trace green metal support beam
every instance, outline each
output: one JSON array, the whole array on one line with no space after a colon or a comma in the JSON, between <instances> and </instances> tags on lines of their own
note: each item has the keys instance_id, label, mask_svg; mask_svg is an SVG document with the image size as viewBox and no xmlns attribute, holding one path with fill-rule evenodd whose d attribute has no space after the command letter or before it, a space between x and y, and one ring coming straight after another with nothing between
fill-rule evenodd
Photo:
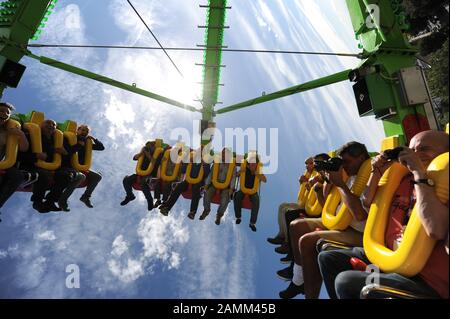
<instances>
[{"instance_id":1,"label":"green metal support beam","mask_svg":"<svg viewBox=\"0 0 450 319\"><path fill-rule=\"evenodd\" d=\"M208 5L203 7L207 8L207 23L205 29L205 39L204 44L205 48L203 68L203 113L203 120L212 121L214 114L214 108L218 101L219 88L221 68L223 40L227 6L227 0L209 0Z\"/></svg>"},{"instance_id":2,"label":"green metal support beam","mask_svg":"<svg viewBox=\"0 0 450 319\"><path fill-rule=\"evenodd\" d=\"M262 103L281 98L287 96L303 92L317 88L340 82L348 80L349 73L353 70L349 69L341 72L318 79L302 84L266 95L249 100L233 105L226 107L215 112L218 114L222 114L243 108Z\"/></svg>"},{"instance_id":3,"label":"green metal support beam","mask_svg":"<svg viewBox=\"0 0 450 319\"><path fill-rule=\"evenodd\" d=\"M377 74L370 74L364 78L372 101L374 111L368 114L378 117L390 107L397 113L383 120L383 124L386 136L399 135L405 135L404 119L409 116L426 116L423 104L411 106L402 104L399 93L400 87L398 76L400 70L416 66L416 55L419 50L410 44L405 34L409 27L401 0L346 0L356 38L359 43L359 48L363 50L362 54L368 58L360 64L360 69L377 68Z\"/></svg>"},{"instance_id":4,"label":"green metal support beam","mask_svg":"<svg viewBox=\"0 0 450 319\"><path fill-rule=\"evenodd\" d=\"M11 0L0 2L0 69L2 69L7 60L15 62L19 62L24 55L23 49L28 45L28 41L41 31L44 26L47 19L50 14L56 0ZM2 96L3 91L6 87L6 84L0 82L0 96ZM12 43L15 45L10 45Z\"/></svg>"},{"instance_id":5,"label":"green metal support beam","mask_svg":"<svg viewBox=\"0 0 450 319\"><path fill-rule=\"evenodd\" d=\"M192 106L171 99L139 88L135 86L124 83L77 67L43 56L37 56L31 53L28 53L27 56L47 65L75 74L100 82L125 90L147 97L187 110L194 112L201 112L201 111Z\"/></svg>"}]
</instances>

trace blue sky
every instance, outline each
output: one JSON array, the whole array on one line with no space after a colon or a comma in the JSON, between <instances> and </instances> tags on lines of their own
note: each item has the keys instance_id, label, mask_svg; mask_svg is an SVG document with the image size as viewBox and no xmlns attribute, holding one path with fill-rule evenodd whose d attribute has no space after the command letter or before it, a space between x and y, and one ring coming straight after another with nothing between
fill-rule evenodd
<instances>
[{"instance_id":1,"label":"blue sky","mask_svg":"<svg viewBox=\"0 0 450 319\"><path fill-rule=\"evenodd\" d=\"M28 58L23 58L27 70L18 88L6 90L3 100L13 103L22 114L37 109L59 122L70 119L89 124L94 135L105 143L107 150L95 154L93 168L101 172L104 178L92 197L96 209L88 210L78 199L81 193L78 189L70 200L71 213L39 215L30 207L29 194L16 194L3 209L0 237L0 297L9 298L278 298L278 292L288 285L276 277L275 272L284 266L265 239L277 232L277 208L279 203L296 200L298 174L303 170L302 161L309 155L334 149L351 139L363 142L372 150L377 150L383 135L381 123L371 118L359 118L350 83L342 83L219 116L215 119L218 128L278 128L278 169L263 187L257 233L252 233L248 227L249 212L244 212L242 225L235 225L231 205L219 228L211 216L203 222L186 219L188 202L180 200L167 218L155 212L148 213L143 195L124 208L119 205L124 196L121 183L123 176L134 172L133 155L147 139L161 138L170 143L171 129L182 127L193 130L192 123L199 115L48 67ZM306 0L269 1L231 0L224 43L231 48L358 52L344 1L324 0L319 2ZM32 49L33 53L58 59L140 87L156 93L192 104L196 94L200 95L201 68L194 64L202 62L202 52L169 52L187 80L182 80L162 52L148 51L76 49ZM351 58L231 53L223 53L222 83L219 100L228 105L356 66L359 60ZM157 45L124 0L73 1L60 0L38 43L78 44ZM133 0L134 4L164 46L192 47L203 42L203 30L196 27L205 23L205 11L197 6L204 1L167 0L163 1ZM81 289L66 289L66 267L69 263L80 266Z\"/></svg>"}]
</instances>

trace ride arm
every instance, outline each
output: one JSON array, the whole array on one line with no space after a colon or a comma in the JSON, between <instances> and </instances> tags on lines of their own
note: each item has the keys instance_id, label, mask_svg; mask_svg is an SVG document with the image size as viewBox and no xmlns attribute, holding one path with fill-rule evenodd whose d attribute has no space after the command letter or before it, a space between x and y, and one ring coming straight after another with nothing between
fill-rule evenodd
<instances>
[{"instance_id":1,"label":"ride arm","mask_svg":"<svg viewBox=\"0 0 450 319\"><path fill-rule=\"evenodd\" d=\"M349 74L352 70L349 69L341 72L318 79L302 84L279 91L265 95L236 104L226 107L216 111L217 114L221 114L233 111L239 109L262 103L277 99L294 94L303 92L324 86L348 80L349 78Z\"/></svg>"},{"instance_id":2,"label":"ride arm","mask_svg":"<svg viewBox=\"0 0 450 319\"><path fill-rule=\"evenodd\" d=\"M42 56L37 56L32 53L29 50L26 55L31 58L35 59L44 64L69 72L100 82L125 90L141 95L166 103L176 106L180 108L188 110L192 112L201 112L194 107L162 96L139 88L134 85L130 85L86 70L46 57Z\"/></svg>"}]
</instances>

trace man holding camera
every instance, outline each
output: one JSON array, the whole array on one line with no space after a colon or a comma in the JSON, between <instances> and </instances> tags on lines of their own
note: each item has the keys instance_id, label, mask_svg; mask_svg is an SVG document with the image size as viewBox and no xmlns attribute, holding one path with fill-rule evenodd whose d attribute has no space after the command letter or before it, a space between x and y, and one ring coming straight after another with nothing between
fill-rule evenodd
<instances>
[{"instance_id":1,"label":"man holding camera","mask_svg":"<svg viewBox=\"0 0 450 319\"><path fill-rule=\"evenodd\" d=\"M412 209L416 205L418 216L428 236L438 241L424 267L418 275L410 278L394 273L379 273L380 284L435 298L449 298L449 262L448 251L445 247L448 240L449 217L448 204L440 202L436 195L433 181L427 175L427 168L433 159L441 154L449 151L449 142L447 133L434 131L425 131L418 134L411 139L409 148L397 149L385 152L374 159L372 175L370 176L366 202L371 202L375 196L378 183L385 171L397 160L411 171L402 180L394 195L390 208L390 214L385 235L386 247L394 251L402 238L405 225ZM361 246L348 250L328 251L320 253L318 260L329 296L333 299L356 299L360 297L360 292L366 284L366 279L369 274L364 271L354 270L349 261L352 257L358 258L366 264L370 264Z\"/></svg>"},{"instance_id":2,"label":"man holding camera","mask_svg":"<svg viewBox=\"0 0 450 319\"><path fill-rule=\"evenodd\" d=\"M322 224L321 218L314 218L300 219L295 221L290 224L290 238L294 256L294 263L289 267L277 273L286 279L291 277L292 281L287 289L280 292L280 298L289 299L294 297L299 294L304 293L306 298L311 299L315 299L319 297L322 280L317 260L316 242L321 238L346 243L353 246L362 245L362 234L367 216L367 212L363 206L360 198L351 192L351 187L362 164L370 157L364 144L352 141L342 146L338 153L339 159L335 158L328 160L327 163L317 163L321 169L327 170L324 175L329 182L338 188L341 196L341 206L343 202L349 211L353 216L353 221L345 231L329 230ZM347 184L343 179L343 169L349 177Z\"/></svg>"}]
</instances>

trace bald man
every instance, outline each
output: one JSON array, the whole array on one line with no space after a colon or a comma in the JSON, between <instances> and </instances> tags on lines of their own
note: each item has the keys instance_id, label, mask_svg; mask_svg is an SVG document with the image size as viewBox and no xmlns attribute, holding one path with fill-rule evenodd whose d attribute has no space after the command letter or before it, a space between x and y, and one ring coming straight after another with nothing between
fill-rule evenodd
<instances>
[{"instance_id":1,"label":"bald man","mask_svg":"<svg viewBox=\"0 0 450 319\"><path fill-rule=\"evenodd\" d=\"M408 148L404 148L397 160L411 172L404 177L394 195L390 210L390 215L385 236L385 244L390 250L395 250L402 239L403 228L414 205L417 209L418 216L428 236L436 240L437 242L426 264L419 274L409 278L398 274L388 273L379 273L380 285L385 285L423 295L445 298L449 298L449 258L445 246L448 239L449 221L448 202L443 204L436 196L435 188L427 175L427 168L433 159L442 154L449 151L449 141L447 133L434 131L428 131L420 133L413 137ZM318 258L321 272L330 298L335 299L354 299L359 298L361 289L366 285L366 280L370 273L353 270L349 260L353 257L357 257L367 264L371 263L367 258L362 247L349 250L327 251L320 253ZM377 185L383 174L392 164L395 160L388 160L384 153L373 159L373 170L370 180L369 188L373 185ZM369 192L369 202L374 197L376 192Z\"/></svg>"},{"instance_id":2,"label":"bald man","mask_svg":"<svg viewBox=\"0 0 450 319\"><path fill-rule=\"evenodd\" d=\"M51 199L44 202L45 192L49 187L52 174L50 171L36 167L35 164L37 160L52 161L54 154L66 154L65 150L62 148L54 148L54 135L56 131L56 122L50 119L44 121L40 124L41 134L42 152L33 154L31 146L26 153L19 154L20 169L38 173L39 177L37 182L33 186L33 191L32 200L34 209L41 213L46 213L52 211L60 211L61 209L56 206L55 203L58 199L58 191L55 192L54 187L50 190L53 191ZM27 138L31 145L31 139L29 133L25 132Z\"/></svg>"}]
</instances>

